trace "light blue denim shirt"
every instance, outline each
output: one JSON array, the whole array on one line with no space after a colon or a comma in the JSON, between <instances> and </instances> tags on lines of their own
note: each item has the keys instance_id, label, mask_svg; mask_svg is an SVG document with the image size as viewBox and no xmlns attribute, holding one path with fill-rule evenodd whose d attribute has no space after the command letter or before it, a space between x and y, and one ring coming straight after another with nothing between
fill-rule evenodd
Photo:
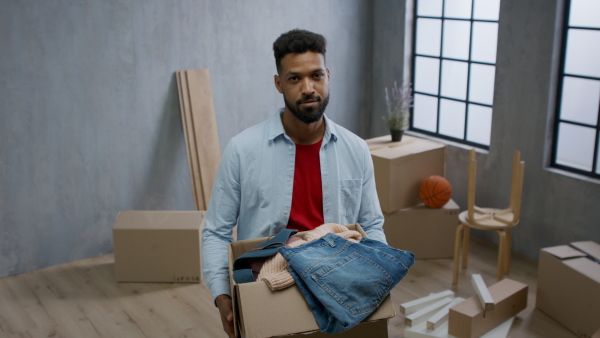
<instances>
[{"instance_id":1,"label":"light blue denim shirt","mask_svg":"<svg viewBox=\"0 0 600 338\"><path fill-rule=\"evenodd\" d=\"M232 230L237 223L237 240L265 237L278 232L287 226L291 207L295 160L295 143L285 134L279 113L268 120L249 128L232 138L224 150L212 191L202 236L202 267L204 279L214 297L223 294L230 294L228 263L228 244L233 241ZM325 117L326 129L320 152L323 198L324 223L352 224L359 223L370 238L386 243L383 231L383 217L376 192L372 160L366 142L354 134Z\"/></svg>"}]
</instances>

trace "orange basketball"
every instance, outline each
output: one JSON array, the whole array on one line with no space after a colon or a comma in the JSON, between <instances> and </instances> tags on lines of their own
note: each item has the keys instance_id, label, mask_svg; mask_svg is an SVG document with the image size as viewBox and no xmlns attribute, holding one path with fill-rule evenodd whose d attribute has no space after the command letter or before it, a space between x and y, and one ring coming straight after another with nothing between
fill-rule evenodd
<instances>
[{"instance_id":1,"label":"orange basketball","mask_svg":"<svg viewBox=\"0 0 600 338\"><path fill-rule=\"evenodd\" d=\"M431 176L422 181L419 191L419 197L427 207L432 208L440 208L446 204L450 200L452 196L452 189L450 183L443 177L435 175L436 176Z\"/></svg>"}]
</instances>

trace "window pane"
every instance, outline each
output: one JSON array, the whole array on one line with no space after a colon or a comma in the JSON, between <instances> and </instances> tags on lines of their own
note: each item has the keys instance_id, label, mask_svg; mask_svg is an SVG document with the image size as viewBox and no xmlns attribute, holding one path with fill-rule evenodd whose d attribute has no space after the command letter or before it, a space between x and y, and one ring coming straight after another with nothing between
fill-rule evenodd
<instances>
[{"instance_id":1,"label":"window pane","mask_svg":"<svg viewBox=\"0 0 600 338\"><path fill-rule=\"evenodd\" d=\"M467 127L467 140L473 142L489 146L490 142L492 115L492 108L488 107L471 104L469 104Z\"/></svg>"},{"instance_id":2,"label":"window pane","mask_svg":"<svg viewBox=\"0 0 600 338\"><path fill-rule=\"evenodd\" d=\"M436 132L437 118L437 114L438 98L419 94L414 94L413 123L413 127L416 128L432 132Z\"/></svg>"},{"instance_id":3,"label":"window pane","mask_svg":"<svg viewBox=\"0 0 600 338\"><path fill-rule=\"evenodd\" d=\"M460 139L464 139L465 111L465 103L445 99L441 99L440 104L440 128L439 133L441 134Z\"/></svg>"},{"instance_id":4,"label":"window pane","mask_svg":"<svg viewBox=\"0 0 600 338\"><path fill-rule=\"evenodd\" d=\"M471 19L471 8L472 0L445 0L444 13L444 17L458 18Z\"/></svg>"},{"instance_id":5,"label":"window pane","mask_svg":"<svg viewBox=\"0 0 600 338\"><path fill-rule=\"evenodd\" d=\"M435 56L440 56L441 32L441 19L429 19L419 18L417 21L416 54L423 54Z\"/></svg>"},{"instance_id":6,"label":"window pane","mask_svg":"<svg viewBox=\"0 0 600 338\"><path fill-rule=\"evenodd\" d=\"M498 30L498 23L478 22L473 22L473 29L471 59L475 61L494 63L496 62L496 53Z\"/></svg>"},{"instance_id":7,"label":"window pane","mask_svg":"<svg viewBox=\"0 0 600 338\"><path fill-rule=\"evenodd\" d=\"M597 124L600 100L600 81L594 80L570 77L564 77L560 115L560 119L586 124L595 125Z\"/></svg>"},{"instance_id":8,"label":"window pane","mask_svg":"<svg viewBox=\"0 0 600 338\"><path fill-rule=\"evenodd\" d=\"M442 60L442 78L441 95L448 97L464 100L466 99L468 64L467 62L463 62L447 60Z\"/></svg>"},{"instance_id":9,"label":"window pane","mask_svg":"<svg viewBox=\"0 0 600 338\"><path fill-rule=\"evenodd\" d=\"M477 102L492 105L493 103L494 88L495 70L495 66L476 64L471 64L471 68L469 86L469 101Z\"/></svg>"},{"instance_id":10,"label":"window pane","mask_svg":"<svg viewBox=\"0 0 600 338\"><path fill-rule=\"evenodd\" d=\"M427 16L442 17L442 0L418 0L417 15L420 16Z\"/></svg>"},{"instance_id":11,"label":"window pane","mask_svg":"<svg viewBox=\"0 0 600 338\"><path fill-rule=\"evenodd\" d=\"M591 128L583 127L566 123L559 123L557 154L556 162L563 165L587 171L591 171L593 158L594 144L596 137L595 129Z\"/></svg>"},{"instance_id":12,"label":"window pane","mask_svg":"<svg viewBox=\"0 0 600 338\"><path fill-rule=\"evenodd\" d=\"M567 49L565 67L565 73L579 75L600 77L600 53L600 31L575 29L569 29L568 36Z\"/></svg>"},{"instance_id":13,"label":"window pane","mask_svg":"<svg viewBox=\"0 0 600 338\"><path fill-rule=\"evenodd\" d=\"M499 20L499 14L500 0L475 0L474 5L474 9L473 18L483 20Z\"/></svg>"},{"instance_id":14,"label":"window pane","mask_svg":"<svg viewBox=\"0 0 600 338\"><path fill-rule=\"evenodd\" d=\"M571 7L569 21L569 26L580 26L585 27L600 28L600 20L598 16L600 13L600 1L596 0L571 0Z\"/></svg>"},{"instance_id":15,"label":"window pane","mask_svg":"<svg viewBox=\"0 0 600 338\"><path fill-rule=\"evenodd\" d=\"M470 24L468 21L444 20L443 54L444 57L468 60L469 54Z\"/></svg>"},{"instance_id":16,"label":"window pane","mask_svg":"<svg viewBox=\"0 0 600 338\"><path fill-rule=\"evenodd\" d=\"M415 91L417 91L434 94L438 94L439 78L439 61L438 59L423 57L416 57L415 84Z\"/></svg>"}]
</instances>

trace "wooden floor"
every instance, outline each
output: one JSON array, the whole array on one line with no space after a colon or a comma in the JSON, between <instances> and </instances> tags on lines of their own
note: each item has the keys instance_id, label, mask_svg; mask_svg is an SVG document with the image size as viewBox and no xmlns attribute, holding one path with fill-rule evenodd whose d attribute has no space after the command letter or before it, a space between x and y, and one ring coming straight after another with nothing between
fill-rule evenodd
<instances>
[{"instance_id":1,"label":"wooden floor","mask_svg":"<svg viewBox=\"0 0 600 338\"><path fill-rule=\"evenodd\" d=\"M114 275L114 260L111 254L0 279L0 337L212 337L226 337L222 332L217 309L213 305L211 296L205 284L134 283L116 283ZM452 259L418 260L410 270L407 276L392 292L392 300L398 314L398 304L447 289L455 291L458 296L466 298L474 294L470 280L471 273L480 273L488 286L495 282L496 266L496 248L472 239L468 270L461 271L458 287L451 286ZM537 264L513 254L510 278L529 285L528 307L518 315L512 326L509 337L576 337L563 327L535 308ZM403 337L404 317L399 314L389 321L389 337Z\"/></svg>"}]
</instances>

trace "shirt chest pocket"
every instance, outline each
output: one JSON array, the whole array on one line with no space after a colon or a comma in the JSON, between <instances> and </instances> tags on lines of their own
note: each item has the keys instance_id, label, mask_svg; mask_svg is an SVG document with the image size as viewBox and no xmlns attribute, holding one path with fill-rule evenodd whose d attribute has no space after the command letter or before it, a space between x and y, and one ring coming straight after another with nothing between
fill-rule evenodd
<instances>
[{"instance_id":1,"label":"shirt chest pocket","mask_svg":"<svg viewBox=\"0 0 600 338\"><path fill-rule=\"evenodd\" d=\"M360 206L362 186L362 180L358 179L351 179L347 180L340 180L340 206L342 215L346 218L346 223L352 223L357 222Z\"/></svg>"}]
</instances>

